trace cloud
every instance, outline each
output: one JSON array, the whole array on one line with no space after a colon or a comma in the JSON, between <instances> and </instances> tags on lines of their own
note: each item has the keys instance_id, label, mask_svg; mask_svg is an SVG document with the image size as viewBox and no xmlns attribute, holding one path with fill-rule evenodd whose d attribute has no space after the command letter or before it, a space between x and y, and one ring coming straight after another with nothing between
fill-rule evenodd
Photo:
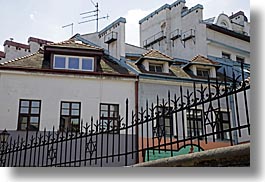
<instances>
[{"instance_id":1,"label":"cloud","mask_svg":"<svg viewBox=\"0 0 265 182\"><path fill-rule=\"evenodd\" d=\"M35 15L33 14L31 14L29 15L31 20L34 21L35 21Z\"/></svg>"},{"instance_id":2,"label":"cloud","mask_svg":"<svg viewBox=\"0 0 265 182\"><path fill-rule=\"evenodd\" d=\"M150 13L152 12L150 11L146 11L139 9L131 9L133 10L129 10L125 16L126 20L126 43L129 43L138 46L140 45L139 38L139 20L140 20L146 16Z\"/></svg>"}]
</instances>

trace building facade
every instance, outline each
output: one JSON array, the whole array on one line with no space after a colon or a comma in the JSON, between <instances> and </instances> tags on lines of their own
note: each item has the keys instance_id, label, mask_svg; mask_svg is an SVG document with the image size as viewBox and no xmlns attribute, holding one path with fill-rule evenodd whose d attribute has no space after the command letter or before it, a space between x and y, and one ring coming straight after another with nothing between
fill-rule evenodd
<instances>
[{"instance_id":1,"label":"building facade","mask_svg":"<svg viewBox=\"0 0 265 182\"><path fill-rule=\"evenodd\" d=\"M197 55L210 56L221 58L229 59L240 62L250 63L250 24L247 18L242 11L240 11L230 16L221 13L217 18L212 18L205 20L203 18L203 6L199 4L190 8L186 7L185 0L179 0L170 5L166 4L164 5L139 21L140 27L140 46L149 49L156 49L172 57L189 60Z\"/></svg>"},{"instance_id":2,"label":"building facade","mask_svg":"<svg viewBox=\"0 0 265 182\"><path fill-rule=\"evenodd\" d=\"M68 129L79 130L81 126L81 120L85 123L90 121L91 117L102 122L111 118L117 118L124 113L124 105L127 98L130 102L130 108L135 110L135 84L136 76L127 70L106 57L101 48L90 46L70 40L62 43L46 45L44 49L30 55L1 64L0 68L1 72L1 95L0 97L1 103L0 115L6 120L0 123L0 127L9 130L23 131L27 129L35 131L42 131L46 128L51 131L54 126L55 130L62 131Z\"/></svg>"}]
</instances>

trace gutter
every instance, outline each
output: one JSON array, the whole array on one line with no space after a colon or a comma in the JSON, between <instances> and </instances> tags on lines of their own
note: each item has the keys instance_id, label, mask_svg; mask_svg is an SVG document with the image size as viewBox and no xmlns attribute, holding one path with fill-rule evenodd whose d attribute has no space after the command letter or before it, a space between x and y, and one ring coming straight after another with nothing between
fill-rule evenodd
<instances>
[{"instance_id":1,"label":"gutter","mask_svg":"<svg viewBox=\"0 0 265 182\"><path fill-rule=\"evenodd\" d=\"M33 72L38 72L52 74L63 74L67 75L72 74L80 75L95 76L119 77L130 78L137 79L138 77L139 76L135 75L117 74L108 73L92 72L77 71L71 70L63 70L45 69L28 68L16 67L0 66L0 70L7 70L16 71Z\"/></svg>"}]
</instances>

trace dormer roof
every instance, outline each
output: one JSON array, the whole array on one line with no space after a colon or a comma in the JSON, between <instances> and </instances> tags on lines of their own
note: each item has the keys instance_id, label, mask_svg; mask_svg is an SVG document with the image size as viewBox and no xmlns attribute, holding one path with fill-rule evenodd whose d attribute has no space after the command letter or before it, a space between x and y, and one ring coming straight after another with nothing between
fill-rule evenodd
<instances>
[{"instance_id":1,"label":"dormer roof","mask_svg":"<svg viewBox=\"0 0 265 182\"><path fill-rule=\"evenodd\" d=\"M49 43L45 46L48 47L58 47L65 48L78 49L82 49L97 50L101 50L102 52L103 48L98 47L82 43L81 41L77 41L72 39L69 40L56 43Z\"/></svg>"},{"instance_id":2,"label":"dormer roof","mask_svg":"<svg viewBox=\"0 0 265 182\"><path fill-rule=\"evenodd\" d=\"M196 56L182 68L185 68L190 67L192 65L201 65L208 66L221 67L218 62L212 61L212 60L201 55L198 55Z\"/></svg>"},{"instance_id":3,"label":"dormer roof","mask_svg":"<svg viewBox=\"0 0 265 182\"><path fill-rule=\"evenodd\" d=\"M137 63L137 65L142 63L143 61L147 59L152 60L160 61L164 61L168 62L172 64L174 59L171 57L167 55L160 52L161 51L151 49L151 50L148 51L141 56L135 63L136 65Z\"/></svg>"}]
</instances>

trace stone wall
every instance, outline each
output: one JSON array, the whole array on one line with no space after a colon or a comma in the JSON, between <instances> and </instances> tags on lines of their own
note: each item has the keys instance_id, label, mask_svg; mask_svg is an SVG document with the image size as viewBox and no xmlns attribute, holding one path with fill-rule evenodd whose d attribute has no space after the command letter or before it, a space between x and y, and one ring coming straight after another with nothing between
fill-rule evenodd
<instances>
[{"instance_id":1,"label":"stone wall","mask_svg":"<svg viewBox=\"0 0 265 182\"><path fill-rule=\"evenodd\" d=\"M247 144L243 144L235 146L220 148L201 152L190 154L174 157L167 158L165 159L161 159L154 161L147 162L134 165L130 166L133 167L250 167L250 145L249 143Z\"/></svg>"}]
</instances>

